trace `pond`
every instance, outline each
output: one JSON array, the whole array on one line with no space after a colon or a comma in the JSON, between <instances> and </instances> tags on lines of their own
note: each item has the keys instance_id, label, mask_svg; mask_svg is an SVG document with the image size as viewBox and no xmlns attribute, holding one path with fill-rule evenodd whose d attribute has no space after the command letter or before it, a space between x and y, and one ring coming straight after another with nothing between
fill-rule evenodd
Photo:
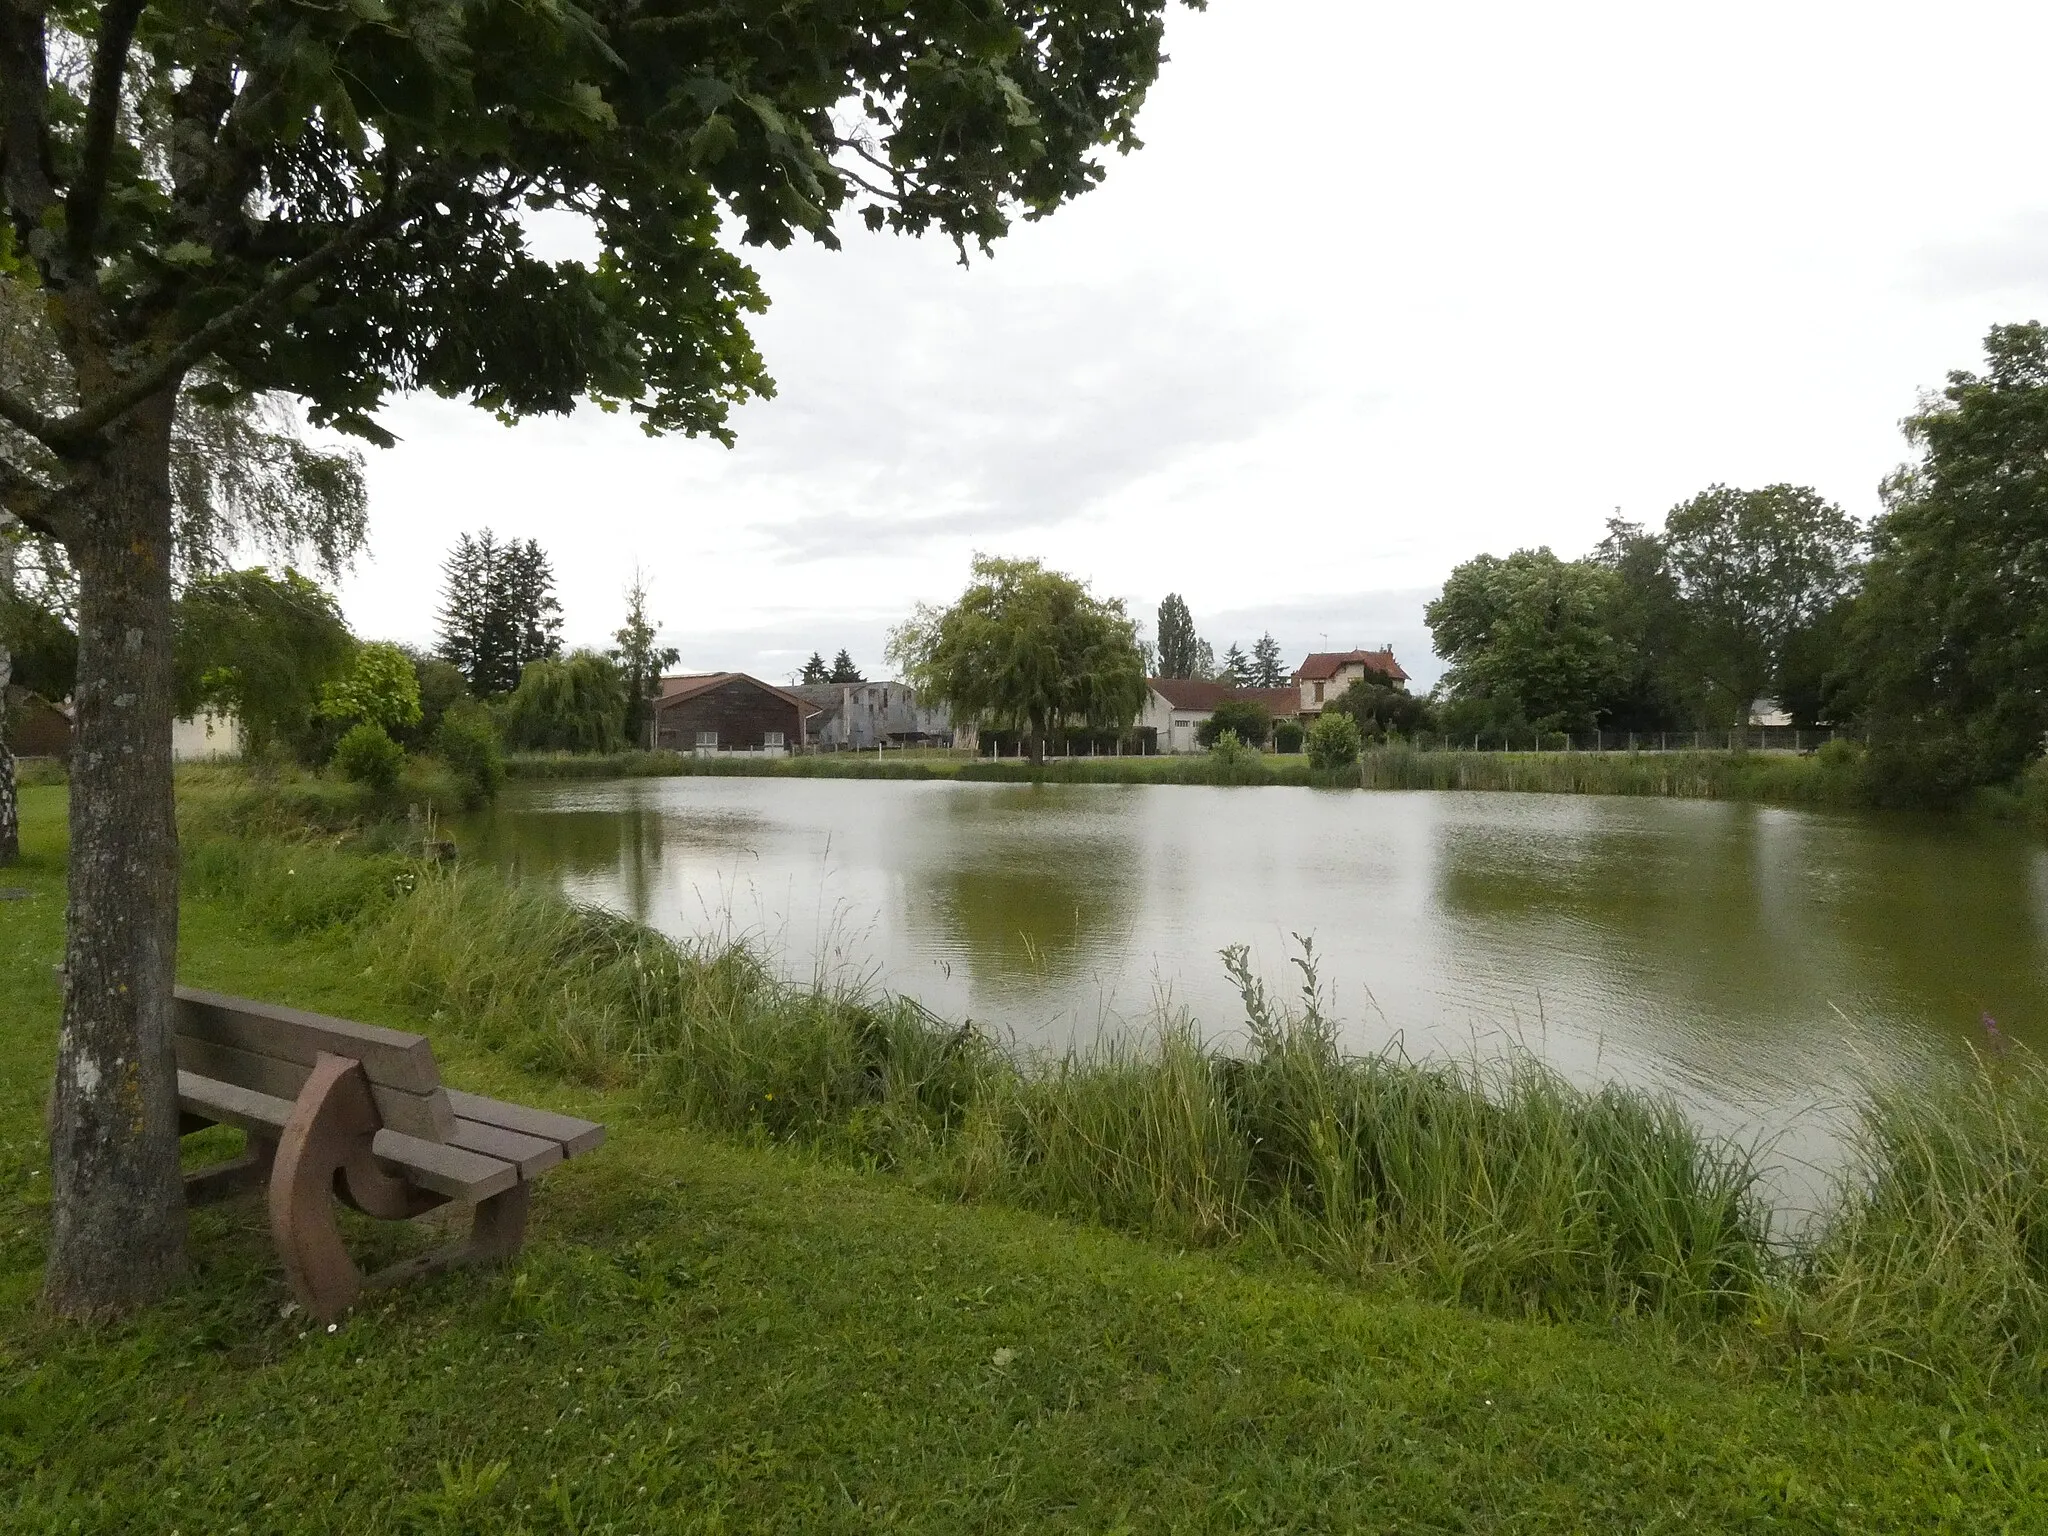
<instances>
[{"instance_id":1,"label":"pond","mask_svg":"<svg viewBox=\"0 0 2048 1536\"><path fill-rule=\"evenodd\" d=\"M1232 1035L1243 1014L1218 952L1242 942L1273 989L1299 987L1297 936L1312 941L1328 1003L1359 1052L1397 1043L1412 1054L1488 1054L1520 1043L1583 1083L1617 1078L1673 1093L1714 1130L1770 1138L1782 1163L1824 1167L1837 1134L1830 1115L1871 1071L1908 1070L1986 1039L1984 1025L2048 1049L2048 849L2021 836L1930 818L1808 812L1725 803L1578 796L688 777L519 787L465 832L465 853L556 880L564 891L678 935L729 934L762 944L788 975L903 991L949 1019L972 1019L1024 1047L1061 1048L1185 1009L1212 1039Z\"/></svg>"}]
</instances>

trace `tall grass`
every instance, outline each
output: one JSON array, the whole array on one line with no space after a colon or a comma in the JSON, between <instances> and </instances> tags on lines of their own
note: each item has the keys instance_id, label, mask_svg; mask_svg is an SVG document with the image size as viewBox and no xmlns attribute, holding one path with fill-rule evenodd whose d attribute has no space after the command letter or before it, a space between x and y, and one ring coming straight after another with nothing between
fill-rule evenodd
<instances>
[{"instance_id":1,"label":"tall grass","mask_svg":"<svg viewBox=\"0 0 2048 1536\"><path fill-rule=\"evenodd\" d=\"M1699 752L1649 753L1503 753L1428 751L1391 747L1367 752L1361 760L1360 782L1368 789L1437 790L1459 789L1719 799L1844 806L1866 803L1857 758L1849 753L1788 754Z\"/></svg>"},{"instance_id":2,"label":"tall grass","mask_svg":"<svg viewBox=\"0 0 2048 1536\"><path fill-rule=\"evenodd\" d=\"M241 901L278 932L344 928L396 997L432 1026L457 1029L542 1071L641 1092L655 1108L706 1128L813 1146L908 1172L950 1196L993 1198L1198 1244L1266 1244L1351 1276L1401 1280L1423 1293L1516 1314L1606 1317L1625 1311L1700 1321L1753 1305L1766 1276L1767 1224L1747 1157L1700 1136L1671 1105L1628 1090L1582 1091L1527 1054L1490 1064L1418 1064L1395 1054L1347 1058L1321 1006L1309 951L1299 1003L1274 1003L1235 950L1227 958L1244 996L1250 1051L1228 1055L1205 1042L1187 1019L1165 1019L1153 1034L1042 1060L1015 1060L974 1029L946 1024L908 1000L779 980L741 945L674 942L612 915L580 909L537 887L398 858L239 839L194 847L187 877L203 891Z\"/></svg>"}]
</instances>

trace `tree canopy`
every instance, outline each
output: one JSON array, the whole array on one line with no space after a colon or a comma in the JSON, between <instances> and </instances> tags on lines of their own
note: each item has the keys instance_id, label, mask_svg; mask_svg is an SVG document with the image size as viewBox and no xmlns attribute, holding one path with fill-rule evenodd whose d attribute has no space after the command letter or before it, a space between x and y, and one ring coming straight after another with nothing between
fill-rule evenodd
<instances>
[{"instance_id":1,"label":"tree canopy","mask_svg":"<svg viewBox=\"0 0 2048 1536\"><path fill-rule=\"evenodd\" d=\"M975 557L970 586L949 609L922 608L890 637L890 658L926 698L946 704L959 718L975 720L987 728L1025 732L1036 758L1049 731L1072 726L1117 730L1130 724L1143 706L1147 686L1134 623L1119 600L1098 598L1076 579L1047 569L1039 561Z\"/></svg>"},{"instance_id":2,"label":"tree canopy","mask_svg":"<svg viewBox=\"0 0 2048 1536\"><path fill-rule=\"evenodd\" d=\"M2048 328L2034 323L1996 327L1986 336L1984 372L1954 371L1942 395L1905 423L1920 460L1898 472L1886 485L1887 509L1875 524L1864 595L1848 622L1851 684L1872 726L1874 748L1890 753L1901 771L1898 778L1937 798L1969 784L2007 780L2042 750L2048 727L2048 415Z\"/></svg>"},{"instance_id":3,"label":"tree canopy","mask_svg":"<svg viewBox=\"0 0 2048 1536\"><path fill-rule=\"evenodd\" d=\"M309 579L289 569L277 576L261 568L201 576L188 585L177 605L175 656L178 712L187 716L207 709L239 719L246 751L259 755L275 744L296 751L303 743L326 688L346 675L357 647L331 595Z\"/></svg>"},{"instance_id":4,"label":"tree canopy","mask_svg":"<svg viewBox=\"0 0 2048 1536\"><path fill-rule=\"evenodd\" d=\"M729 437L732 405L772 388L745 324L767 301L737 247L838 240L844 226L943 232L965 252L1087 190L1104 175L1101 150L1134 148L1134 118L1160 66L1165 0L1027 0L906 7L897 0L796 5L758 0L691 6L630 0L515 6L417 0L217 5L121 0L51 9L43 0L0 0L0 187L7 213L0 267L34 289L68 368L52 397L0 383L0 417L19 432L0 447L0 505L68 549L80 572L79 678L66 1000L53 1112L52 1229L45 1295L61 1313L93 1313L162 1294L182 1263L175 1080L166 1031L175 948L177 851L169 756L173 418L187 388L221 402L275 392L301 400L312 423L386 443L375 413L397 391L431 390L513 418L596 402L656 430ZM600 248L596 261L544 260L530 250L525 225L538 212L582 220Z\"/></svg>"},{"instance_id":5,"label":"tree canopy","mask_svg":"<svg viewBox=\"0 0 2048 1536\"><path fill-rule=\"evenodd\" d=\"M1437 652L1450 663L1443 687L1450 700L1484 704L1494 723L1563 731L1591 726L1623 672L1623 655L1609 619L1619 583L1612 573L1589 562L1565 562L1547 548L1518 551L1505 559L1485 554L1456 567L1426 612Z\"/></svg>"}]
</instances>

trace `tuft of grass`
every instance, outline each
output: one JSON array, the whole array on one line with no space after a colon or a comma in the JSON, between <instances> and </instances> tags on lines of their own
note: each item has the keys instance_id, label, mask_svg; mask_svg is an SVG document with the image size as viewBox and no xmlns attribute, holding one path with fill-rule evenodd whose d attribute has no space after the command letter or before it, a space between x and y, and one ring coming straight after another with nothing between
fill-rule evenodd
<instances>
[{"instance_id":1,"label":"tuft of grass","mask_svg":"<svg viewBox=\"0 0 2048 1536\"><path fill-rule=\"evenodd\" d=\"M2048 1063L1994 1033L1987 1053L1911 1081L1872 1084L1856 1108L1856 1154L1824 1222L1798 1256L1796 1278L1761 1324L1796 1355L1862 1375L1897 1371L1982 1385L2048 1386Z\"/></svg>"}]
</instances>

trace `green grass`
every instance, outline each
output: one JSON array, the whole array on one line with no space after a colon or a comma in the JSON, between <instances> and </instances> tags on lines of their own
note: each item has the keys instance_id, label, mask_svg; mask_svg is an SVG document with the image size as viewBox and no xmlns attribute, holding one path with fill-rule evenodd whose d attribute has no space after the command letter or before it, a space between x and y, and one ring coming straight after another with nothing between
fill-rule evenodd
<instances>
[{"instance_id":1,"label":"green grass","mask_svg":"<svg viewBox=\"0 0 2048 1536\"><path fill-rule=\"evenodd\" d=\"M622 924L577 925L522 907L523 928L476 932L483 895L401 859L333 846L195 852L183 920L181 970L193 982L431 1032L451 1082L606 1119L611 1141L542 1182L528 1252L510 1271L455 1274L380 1297L330 1334L290 1315L256 1202L194 1213L191 1281L163 1307L91 1330L44 1320L32 1307L47 1215L39 1106L53 1051L62 891L62 792L24 796L27 901L0 908L0 1521L8 1531L1861 1531L2016 1531L2048 1528L2047 1414L2039 1397L1920 1389L1882 1376L1845 1378L1642 1318L1510 1319L1430 1301L1374 1263L1335 1278L1257 1230L1214 1250L1199 1223L1165 1243L1006 1205L1001 1188L969 1190L924 1176L916 1131L980 1147L992 1173L1017 1170L986 1139L1019 1123L973 1114L964 1098L997 1065L957 1038L859 1001L791 997L729 951L618 990L661 953ZM1317 1205L1314 1101L1299 1087L1214 1084L1208 1059L1183 1040L1174 1061L1147 1059L1013 1108L1065 1127L1040 1133L1065 1190L1102 1190L1100 1219L1149 1227L1150 1217L1110 1207L1154 1187L1089 1171L1121 1137L1150 1133L1188 1191L1228 1160L1190 1155L1196 1121L1220 1147L1232 1104L1295 1105L1270 1127L1286 1143L1250 1173ZM1493 1122L1457 1081L1401 1077L1380 1087L1462 1121L1462 1134L1565 1136L1572 1102ZM392 942L437 901L467 944L423 977ZM656 1028L739 1029L785 1008L772 1039L733 1038L693 1067ZM1314 1029L1299 1007L1270 1070L1328 1083ZM556 944L543 963L491 980L513 944ZM384 1256L426 1239L385 1223L361 1236ZM356 882L347 902L283 894L339 879ZM826 1012L861 1021L852 1058ZM1624 1156L1610 1165L1628 1180L1669 1178Z\"/></svg>"}]
</instances>

